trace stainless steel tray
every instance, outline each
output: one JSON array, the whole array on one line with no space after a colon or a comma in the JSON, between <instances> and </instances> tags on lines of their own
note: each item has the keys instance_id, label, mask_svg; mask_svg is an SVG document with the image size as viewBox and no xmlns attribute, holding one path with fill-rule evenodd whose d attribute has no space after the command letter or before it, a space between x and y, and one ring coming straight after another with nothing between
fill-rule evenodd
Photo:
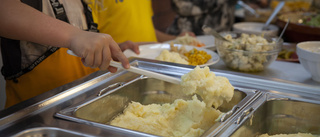
<instances>
[{"instance_id":1,"label":"stainless steel tray","mask_svg":"<svg viewBox=\"0 0 320 137\"><path fill-rule=\"evenodd\" d=\"M33 128L24 130L12 136L15 137L94 137L93 135L85 134L78 132L63 129L54 127L36 127L38 128Z\"/></svg>"},{"instance_id":2,"label":"stainless steel tray","mask_svg":"<svg viewBox=\"0 0 320 137\"><path fill-rule=\"evenodd\" d=\"M127 82L119 82L112 84L101 90L97 97L91 100L87 101L75 106L67 108L57 113L55 116L61 118L72 121L101 127L106 128L114 128L109 123L114 117L122 113L126 106L132 101L140 102L142 104L150 104L154 103L158 104L169 103L173 103L177 99L191 99L191 96L186 96L179 92L181 88L180 85L178 85L166 82L151 78L142 77L138 77L137 79ZM236 88L234 96L230 102L224 104L218 108L221 111L226 113L222 119L213 126L215 128L211 128L206 132L218 132L223 126L226 121L234 115L236 114L250 102L255 97L262 93L259 91L253 90L240 88ZM122 132L124 131L120 128L117 129Z\"/></svg>"},{"instance_id":3,"label":"stainless steel tray","mask_svg":"<svg viewBox=\"0 0 320 137\"><path fill-rule=\"evenodd\" d=\"M116 127L110 126L104 123L116 113L122 110L118 108L109 115L97 118L75 113L87 110L86 106L95 107L89 103L109 98L106 96L119 94L121 89L132 84L139 81L155 81L151 79L123 70L116 73L109 73L105 71L99 71L92 74L85 78L73 82L52 90L26 101L6 110L0 112L0 136L11 136L22 131L30 131L35 125L38 127L55 127L71 131L97 136L140 136L152 136L152 135ZM320 87L307 85L295 82L268 78L233 72L211 69L218 76L222 76L227 77L233 86L237 87L236 95L239 99L234 99L236 105L232 108L233 103L229 106L224 106L220 109L225 112L230 112L223 120L205 132L203 136L209 135L225 137L237 132L236 130L244 123L246 122L253 112L258 112L259 107L265 102L272 101L273 96L277 97L277 100L281 100L285 101L285 98L302 102L307 102L313 104L319 104L320 92ZM131 64L143 69L160 73L174 77L180 77L194 68L193 66L183 65L146 59L132 58ZM171 94L169 90L160 88L158 89L155 88L151 90L140 91L138 94L150 98L158 95L167 96L161 93L169 93ZM131 95L128 99L141 101L141 98ZM273 106L278 105L278 103L267 103L265 104L275 104L266 106ZM158 100L157 103L167 101L168 100ZM267 107L260 107L263 109L273 110ZM122 104L117 104L113 103L114 106L119 106ZM175 95L169 95L174 99ZM98 120L106 120L101 123ZM84 119L86 118L92 118L92 120ZM104 113L105 110L98 110ZM108 108L103 106L101 109ZM128 101L122 101L123 104ZM148 101L143 102L148 104ZM317 111L320 108L316 107Z\"/></svg>"},{"instance_id":4,"label":"stainless steel tray","mask_svg":"<svg viewBox=\"0 0 320 137\"><path fill-rule=\"evenodd\" d=\"M269 135L282 134L294 134L299 132L302 133L310 133L314 135L320 136L320 100L318 101L304 99L285 96L275 94L271 93L267 93L263 95L257 100L246 108L244 111L235 116L232 123L228 123L226 127L218 136L244 137L256 137L262 134L268 133Z\"/></svg>"}]
</instances>

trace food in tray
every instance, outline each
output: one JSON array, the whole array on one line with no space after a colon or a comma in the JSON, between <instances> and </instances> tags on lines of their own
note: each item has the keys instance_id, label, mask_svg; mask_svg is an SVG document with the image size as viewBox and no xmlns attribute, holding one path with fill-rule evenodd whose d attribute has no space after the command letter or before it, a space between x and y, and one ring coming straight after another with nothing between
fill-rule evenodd
<instances>
[{"instance_id":1,"label":"food in tray","mask_svg":"<svg viewBox=\"0 0 320 137\"><path fill-rule=\"evenodd\" d=\"M310 8L311 4L311 0L289 0L291 1L286 0L285 2L286 2L284 6L281 10L281 12L285 12L298 11L308 11ZM270 7L273 9L277 6L280 0L272 0L270 4Z\"/></svg>"},{"instance_id":2,"label":"food in tray","mask_svg":"<svg viewBox=\"0 0 320 137\"><path fill-rule=\"evenodd\" d=\"M189 45L199 47L204 47L205 45L205 44L201 42L194 37L191 36L186 33L186 35L177 37L173 42L174 44Z\"/></svg>"},{"instance_id":3,"label":"food in tray","mask_svg":"<svg viewBox=\"0 0 320 137\"><path fill-rule=\"evenodd\" d=\"M236 38L233 38L231 34L228 34L224 37L231 42L224 42L220 47L219 54L226 64L233 69L237 69L237 70L249 72L252 71L259 71L263 70L265 65L264 64L268 63L270 60L270 56L271 52L268 51L272 51L276 49L277 48L277 44L273 41L269 43L264 37L262 33L262 35L248 34L242 33L240 37Z\"/></svg>"},{"instance_id":4,"label":"food in tray","mask_svg":"<svg viewBox=\"0 0 320 137\"><path fill-rule=\"evenodd\" d=\"M285 60L283 61L290 60L294 60L292 59L298 60L298 57L295 51L295 50L286 49L282 49L279 53L277 59L280 60Z\"/></svg>"},{"instance_id":5,"label":"food in tray","mask_svg":"<svg viewBox=\"0 0 320 137\"><path fill-rule=\"evenodd\" d=\"M160 55L155 58L158 60L172 62L176 63L187 64L196 66L197 65L202 65L208 62L212 57L208 53L204 51L198 50L195 48L189 51L187 51L183 45L180 49L172 44L170 44L170 51L166 50L166 49L162 51Z\"/></svg>"},{"instance_id":6,"label":"food in tray","mask_svg":"<svg viewBox=\"0 0 320 137\"><path fill-rule=\"evenodd\" d=\"M282 21L287 22L288 19L290 19L290 23L291 23L304 26L316 27L320 27L320 16L318 12L314 12L310 11L307 12L297 11L295 12L290 12L281 14L278 18L278 19Z\"/></svg>"},{"instance_id":7,"label":"food in tray","mask_svg":"<svg viewBox=\"0 0 320 137\"><path fill-rule=\"evenodd\" d=\"M303 24L310 26L316 27L320 27L320 15L318 14L317 16L315 13L315 15L307 17L304 19Z\"/></svg>"},{"instance_id":8,"label":"food in tray","mask_svg":"<svg viewBox=\"0 0 320 137\"><path fill-rule=\"evenodd\" d=\"M201 96L203 100L206 104L209 107L213 105L216 109L217 108L225 101L229 102L232 98L234 93L234 88L226 77L216 76L213 72L212 73L208 67L200 68L198 65L195 69L186 74L181 77L182 82L181 83L182 89L183 87L183 92L188 95L196 93L197 94Z\"/></svg>"},{"instance_id":9,"label":"food in tray","mask_svg":"<svg viewBox=\"0 0 320 137\"><path fill-rule=\"evenodd\" d=\"M113 119L110 123L112 125L153 134L163 136L187 136L196 137L200 136L213 125L222 113L218 110L212 107L212 103L216 108L222 104L223 100L230 101L233 95L234 89L226 78L215 76L216 75L207 68L209 67L201 68L197 66L195 69L182 76L182 86L185 94L191 94L195 93L200 95L204 101L199 100L196 95L193 95L192 100L177 99L171 104L167 103L163 104L155 104L143 105L137 102L131 102L122 114ZM191 89L187 88L194 87Z\"/></svg>"},{"instance_id":10,"label":"food in tray","mask_svg":"<svg viewBox=\"0 0 320 137\"><path fill-rule=\"evenodd\" d=\"M133 102L129 104L122 115L120 115L113 120L112 120L110 124L116 126L144 132L162 136L199 136L206 130L212 126L221 113L220 111L215 109L211 107L206 107L206 104L198 99L196 96L193 96L192 100L187 100L187 101L180 99L175 100L172 104L167 103L161 105L157 104L143 105L137 102Z\"/></svg>"},{"instance_id":11,"label":"food in tray","mask_svg":"<svg viewBox=\"0 0 320 137\"><path fill-rule=\"evenodd\" d=\"M315 135L313 135L309 133L299 133L295 134L279 134L273 135L263 134L258 137L318 137Z\"/></svg>"}]
</instances>

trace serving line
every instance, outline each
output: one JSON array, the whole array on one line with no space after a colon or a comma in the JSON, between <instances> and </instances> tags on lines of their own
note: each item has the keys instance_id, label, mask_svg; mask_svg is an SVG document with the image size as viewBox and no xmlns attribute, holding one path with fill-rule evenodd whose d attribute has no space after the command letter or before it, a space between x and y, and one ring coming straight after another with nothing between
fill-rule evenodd
<instances>
[{"instance_id":1,"label":"serving line","mask_svg":"<svg viewBox=\"0 0 320 137\"><path fill-rule=\"evenodd\" d=\"M115 128L107 129L55 118L53 117L55 113L69 107L91 99L96 98L98 93L107 86L116 83L114 82L130 81L140 76L134 73L122 70L115 73L111 73L104 71L97 71L88 76L57 88L18 104L10 108L0 112L0 136L8 136L13 135L21 131L31 129L35 127L57 127L66 130L75 131L84 134L88 134L96 136L101 136L105 135L112 136L150 136L150 134L145 134L140 132L136 132L121 130L121 132L115 132ZM304 98L305 99L319 101L320 95L320 85L316 86L309 86L292 83L286 83L277 79L264 79L252 77L254 75L246 75L242 73L232 73L234 72L211 69L217 76L224 76L228 78L232 85L242 88L246 87L254 90L258 86L265 91L270 88L273 88L278 82L277 89L274 93L277 94L285 94L281 91L285 91L300 99ZM139 68L159 73L178 78L183 74L187 73L195 67L193 66L183 65L165 62L144 59L130 58L130 63ZM299 91L305 91L303 92L297 92Z\"/></svg>"}]
</instances>

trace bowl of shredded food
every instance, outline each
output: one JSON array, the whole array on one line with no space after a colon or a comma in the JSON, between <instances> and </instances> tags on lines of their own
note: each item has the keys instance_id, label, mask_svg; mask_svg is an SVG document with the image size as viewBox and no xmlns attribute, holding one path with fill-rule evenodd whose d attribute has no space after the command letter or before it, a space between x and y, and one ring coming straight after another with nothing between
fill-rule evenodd
<instances>
[{"instance_id":1,"label":"bowl of shredded food","mask_svg":"<svg viewBox=\"0 0 320 137\"><path fill-rule=\"evenodd\" d=\"M262 71L270 65L277 57L280 51L282 46L283 40L275 36L261 35L252 34L248 33L232 32L222 32L221 35L226 38L229 42L217 39L215 41L217 48L218 53L220 57L226 65L228 67L235 70L246 72L255 72Z\"/></svg>"}]
</instances>

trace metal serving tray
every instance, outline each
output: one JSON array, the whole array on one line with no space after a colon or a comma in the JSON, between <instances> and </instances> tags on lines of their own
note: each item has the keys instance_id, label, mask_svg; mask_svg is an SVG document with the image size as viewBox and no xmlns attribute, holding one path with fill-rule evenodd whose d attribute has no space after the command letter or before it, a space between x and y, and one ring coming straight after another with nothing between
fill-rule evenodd
<instances>
[{"instance_id":1,"label":"metal serving tray","mask_svg":"<svg viewBox=\"0 0 320 137\"><path fill-rule=\"evenodd\" d=\"M38 128L33 128L25 130L22 131L12 136L15 137L94 137L93 135L85 134L69 130L53 127L36 127Z\"/></svg>"},{"instance_id":2,"label":"metal serving tray","mask_svg":"<svg viewBox=\"0 0 320 137\"><path fill-rule=\"evenodd\" d=\"M267 134L271 135L280 134L287 134L306 133L310 133L320 137L320 101L307 100L300 98L296 98L269 93L265 93L267 94L262 95L260 99L256 100L253 104L249 105L243 112L234 117L234 121L232 123L228 124L227 128L220 132L219 136L242 137L256 137L262 134Z\"/></svg>"},{"instance_id":3,"label":"metal serving tray","mask_svg":"<svg viewBox=\"0 0 320 137\"><path fill-rule=\"evenodd\" d=\"M84 119L91 116L83 116L80 118L77 112L84 112L90 109L88 106L93 107L90 103L98 102L110 95L119 95L124 96L119 91L132 83L141 83L150 81L156 81L156 85L164 85L169 88L165 83L152 79L143 77L139 75L124 70L120 70L116 73L109 73L105 71L99 71L92 74L87 77L54 89L43 94L18 104L15 106L0 112L0 136L12 136L23 131L31 131L35 127L55 127L66 130L96 136L127 136L134 137L151 136L153 135L103 124L117 112L121 112L121 108L113 107L122 105L115 103L100 107L96 111L100 111L107 114L113 110L114 114L106 115L99 118L92 117L93 120ZM277 96L277 100L284 100L289 97L292 100L314 104L319 104L320 92L320 87L307 85L295 82L263 77L240 73L213 69L209 69L219 76L227 77L232 85L236 87L236 95L239 99L234 99L235 103L229 103L230 106L223 106L219 108L221 111L228 112L226 117L206 131L202 136L220 136L222 137L231 136L250 117L253 112L257 112L257 110L263 103L268 101L273 102L271 94L282 95L285 97ZM177 78L193 69L194 66L184 65L145 59L134 58L129 62L137 67ZM175 95L170 95L171 99L164 100L158 100L157 102L162 102L174 99L176 92L171 93L171 91L166 89L153 87L148 86L148 90L138 92L133 88L129 90L132 92L137 92L137 94L126 94L128 101L121 101L124 103L135 99L139 101L143 100L146 103L150 102L143 99L147 97L151 99L154 96L165 96L169 93ZM268 107L262 108L263 109L267 108L268 111L261 110L260 114L274 110ZM55 132L59 135L66 132L59 130L50 130ZM267 106L275 106L279 103L267 103ZM135 84L141 89L147 85ZM309 118L319 118L316 115ZM99 124L100 119L105 120ZM320 129L316 124L315 128ZM92 121L97 119L98 122ZM233 107L231 106L239 102ZM257 91L250 89L257 89ZM320 109L316 107L317 111Z\"/></svg>"},{"instance_id":4,"label":"metal serving tray","mask_svg":"<svg viewBox=\"0 0 320 137\"><path fill-rule=\"evenodd\" d=\"M179 92L181 88L180 85L178 85L162 81L156 79L143 77L138 78L128 82L117 82L101 90L97 97L93 99L79 104L73 107L67 108L57 113L55 116L60 118L77 122L91 125L106 128L115 128L108 123L116 116L122 113L125 108L131 101L135 101L145 105L155 103L157 104L170 103L174 102L174 100L182 98L185 99L191 99L191 96L186 96ZM213 125L214 128L210 128L207 132L218 132L223 126L225 122L248 104L255 97L259 95L260 91L252 90L248 89L236 88L235 93L233 99L229 102L224 104L218 108L221 111L226 113L220 121ZM118 128L114 130L119 130L123 133L123 128Z\"/></svg>"}]
</instances>

